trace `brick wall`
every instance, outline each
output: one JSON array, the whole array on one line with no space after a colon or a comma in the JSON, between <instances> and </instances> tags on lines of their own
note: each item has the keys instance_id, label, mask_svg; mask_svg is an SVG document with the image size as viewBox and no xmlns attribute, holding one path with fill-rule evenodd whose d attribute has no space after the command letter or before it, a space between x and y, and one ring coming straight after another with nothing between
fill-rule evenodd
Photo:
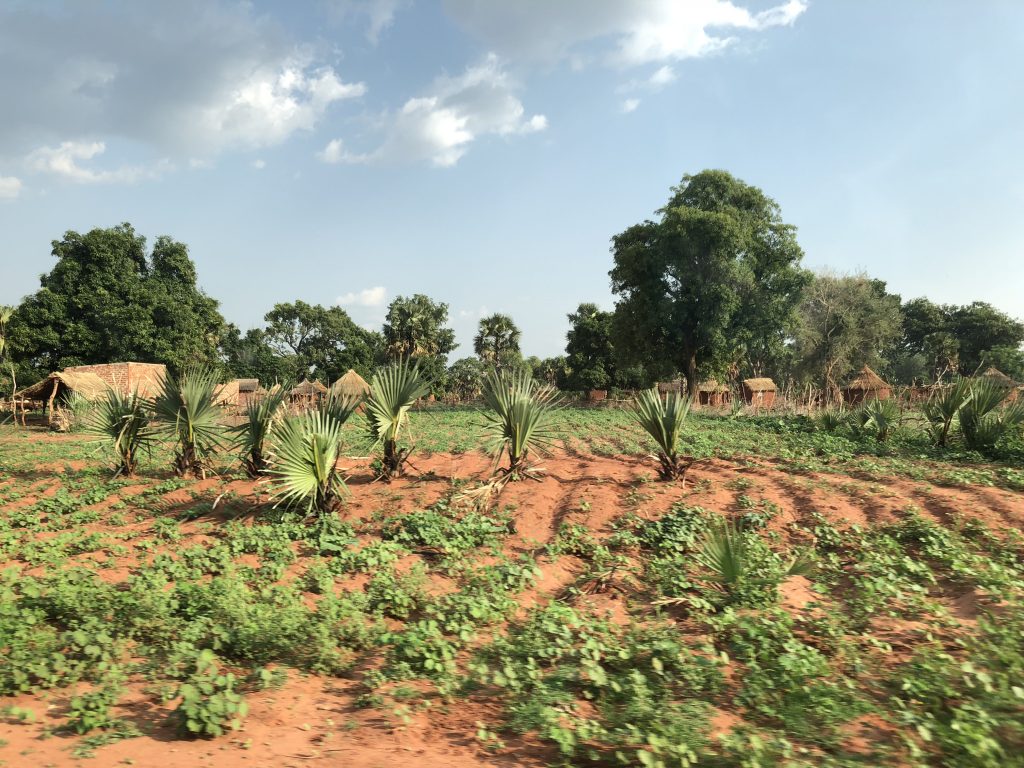
<instances>
[{"instance_id":1,"label":"brick wall","mask_svg":"<svg viewBox=\"0 0 1024 768\"><path fill-rule=\"evenodd\" d=\"M159 387L161 381L166 374L166 367L162 364L130 362L77 366L65 368L70 372L89 372L95 374L109 386L119 392L127 394L137 389L140 395L149 397L155 394Z\"/></svg>"}]
</instances>

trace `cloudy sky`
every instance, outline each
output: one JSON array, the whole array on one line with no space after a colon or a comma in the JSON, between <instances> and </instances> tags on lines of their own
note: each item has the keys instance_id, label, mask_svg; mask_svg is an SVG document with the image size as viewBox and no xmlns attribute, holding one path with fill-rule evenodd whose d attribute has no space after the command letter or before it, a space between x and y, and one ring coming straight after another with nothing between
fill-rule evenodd
<instances>
[{"instance_id":1,"label":"cloudy sky","mask_svg":"<svg viewBox=\"0 0 1024 768\"><path fill-rule=\"evenodd\" d=\"M247 329L279 300L342 304L359 323L377 325L393 296L421 292L448 303L464 354L469 354L473 327L483 312L506 311L523 327L525 353L555 355L564 347L565 315L584 299L611 308L609 238L659 208L684 173L722 167L771 194L798 229L809 267L870 271L903 295L955 302L986 300L1024 317L1024 65L1024 4L1015 0L857 0L311 0L307 3L194 0L101 3L0 0L0 303L16 303L52 265L49 242L66 232L128 221L150 238L166 233L188 244L207 292L221 300L224 316Z\"/></svg>"}]
</instances>

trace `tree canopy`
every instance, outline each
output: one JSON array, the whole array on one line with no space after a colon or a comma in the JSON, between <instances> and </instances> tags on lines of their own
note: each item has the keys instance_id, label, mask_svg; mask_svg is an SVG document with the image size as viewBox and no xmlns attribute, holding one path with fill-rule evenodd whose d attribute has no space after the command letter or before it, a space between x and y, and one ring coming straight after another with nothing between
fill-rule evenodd
<instances>
[{"instance_id":1,"label":"tree canopy","mask_svg":"<svg viewBox=\"0 0 1024 768\"><path fill-rule=\"evenodd\" d=\"M411 297L396 297L389 306L383 327L383 341L388 354L392 359L410 359L419 363L422 373L437 390L445 377L447 355L457 347L454 330L448 327L448 304L435 302L424 294L416 294Z\"/></svg>"},{"instance_id":2,"label":"tree canopy","mask_svg":"<svg viewBox=\"0 0 1024 768\"><path fill-rule=\"evenodd\" d=\"M368 378L381 356L383 341L381 334L360 328L340 306L325 307L299 301L277 304L264 316L267 324L264 334L267 342L275 352L291 361L291 378L317 378L327 382L334 381L351 368Z\"/></svg>"},{"instance_id":3,"label":"tree canopy","mask_svg":"<svg viewBox=\"0 0 1024 768\"><path fill-rule=\"evenodd\" d=\"M782 347L792 326L794 311L810 275L800 267L803 254L796 240L794 227L782 221L780 207L760 190L718 169L685 176L655 220L634 225L613 238L614 266L610 273L613 292L618 295L612 336L623 362L642 364L652 379L684 371L692 397L702 376L739 370L743 365L755 372L772 351Z\"/></svg>"},{"instance_id":4,"label":"tree canopy","mask_svg":"<svg viewBox=\"0 0 1024 768\"><path fill-rule=\"evenodd\" d=\"M185 245L166 236L158 238L147 257L145 237L137 235L129 223L107 229L94 229L84 235L70 230L51 246L57 265L40 279L41 289L23 301L10 320L11 352L27 370L37 375L69 366L120 361L163 362L173 369L217 363L218 338L224 323L216 302L198 288L196 270Z\"/></svg>"},{"instance_id":5,"label":"tree canopy","mask_svg":"<svg viewBox=\"0 0 1024 768\"><path fill-rule=\"evenodd\" d=\"M509 315L496 313L479 320L478 332L474 339L474 351L483 363L496 367L505 367L519 361L521 357L520 344L521 332Z\"/></svg>"},{"instance_id":6,"label":"tree canopy","mask_svg":"<svg viewBox=\"0 0 1024 768\"><path fill-rule=\"evenodd\" d=\"M886 361L883 353L900 337L902 325L899 296L887 293L885 283L862 274L842 275L824 273L815 276L799 308L799 322L796 335L796 354L801 372L808 381L825 388L831 398L837 398L842 384L851 373L865 365L881 369Z\"/></svg>"}]
</instances>

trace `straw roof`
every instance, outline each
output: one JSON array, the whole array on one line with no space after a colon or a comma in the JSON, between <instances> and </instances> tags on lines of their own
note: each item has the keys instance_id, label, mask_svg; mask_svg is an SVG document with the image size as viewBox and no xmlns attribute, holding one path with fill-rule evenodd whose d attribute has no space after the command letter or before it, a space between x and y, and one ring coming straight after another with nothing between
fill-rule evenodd
<instances>
[{"instance_id":1,"label":"straw roof","mask_svg":"<svg viewBox=\"0 0 1024 768\"><path fill-rule=\"evenodd\" d=\"M753 392L777 391L777 386L771 378L750 378L743 381L744 387Z\"/></svg>"},{"instance_id":2,"label":"straw roof","mask_svg":"<svg viewBox=\"0 0 1024 768\"><path fill-rule=\"evenodd\" d=\"M326 386L318 380L309 381L308 379L301 382L290 391L290 395L295 396L313 396L319 394L324 394L328 391Z\"/></svg>"},{"instance_id":3,"label":"straw roof","mask_svg":"<svg viewBox=\"0 0 1024 768\"><path fill-rule=\"evenodd\" d=\"M63 371L52 373L45 379L19 392L18 396L27 400L49 400L54 393L54 388L64 387L68 390L79 394L91 401L101 398L110 387L96 374L89 372L75 372Z\"/></svg>"},{"instance_id":4,"label":"straw roof","mask_svg":"<svg viewBox=\"0 0 1024 768\"><path fill-rule=\"evenodd\" d=\"M242 378L236 380L238 384L238 388L239 392L254 392L258 391L260 387L260 383L258 378Z\"/></svg>"},{"instance_id":5,"label":"straw roof","mask_svg":"<svg viewBox=\"0 0 1024 768\"><path fill-rule=\"evenodd\" d=\"M1016 384L1010 377L991 365L987 370L982 373L978 378L989 380L995 385L1009 389L1015 388Z\"/></svg>"},{"instance_id":6,"label":"straw roof","mask_svg":"<svg viewBox=\"0 0 1024 768\"><path fill-rule=\"evenodd\" d=\"M353 397L360 397L370 392L370 386L354 369L350 369L332 385L331 390L335 395L339 395Z\"/></svg>"},{"instance_id":7,"label":"straw roof","mask_svg":"<svg viewBox=\"0 0 1024 768\"><path fill-rule=\"evenodd\" d=\"M724 384L720 384L714 379L710 379L698 384L697 391L703 393L728 391L728 387Z\"/></svg>"},{"instance_id":8,"label":"straw roof","mask_svg":"<svg viewBox=\"0 0 1024 768\"><path fill-rule=\"evenodd\" d=\"M882 378L869 367L865 365L857 376L849 382L846 388L847 390L868 391L873 391L890 388L889 384L885 382Z\"/></svg>"}]
</instances>

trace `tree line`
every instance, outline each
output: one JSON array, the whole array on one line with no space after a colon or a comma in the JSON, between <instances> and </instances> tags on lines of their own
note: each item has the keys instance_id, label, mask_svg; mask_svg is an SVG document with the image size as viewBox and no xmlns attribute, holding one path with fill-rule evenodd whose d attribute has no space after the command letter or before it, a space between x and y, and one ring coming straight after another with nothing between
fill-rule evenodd
<instances>
[{"instance_id":1,"label":"tree line","mask_svg":"<svg viewBox=\"0 0 1024 768\"><path fill-rule=\"evenodd\" d=\"M244 332L221 316L218 302L202 292L186 245L163 235L150 248L129 224L81 233L70 231L51 245L56 265L40 279L40 290L0 313L0 359L7 374L6 390L68 366L129 360L164 363L177 372L193 366L215 367L226 378L257 378L265 382L307 379L335 380L351 368L365 377L390 360L416 360L437 395L476 396L486 369L522 368L538 379L567 390L634 389L681 376L692 396L702 380L713 378L725 383L755 376L835 392L852 373L867 364L895 384L928 384L993 365L1017 380L1024 379L1024 324L989 304L950 305L892 294L884 282L864 274L814 273L804 267L795 227L784 222L779 205L761 190L717 169L685 176L656 215L612 237L611 287L617 301L610 312L584 301L570 314L565 355L544 359L522 356L520 330L509 315L495 314L480 320L472 355L448 362L457 345L448 321L448 305L421 294L392 300L380 331L359 327L343 308L296 301L276 304L264 317L264 325Z\"/></svg>"}]
</instances>

